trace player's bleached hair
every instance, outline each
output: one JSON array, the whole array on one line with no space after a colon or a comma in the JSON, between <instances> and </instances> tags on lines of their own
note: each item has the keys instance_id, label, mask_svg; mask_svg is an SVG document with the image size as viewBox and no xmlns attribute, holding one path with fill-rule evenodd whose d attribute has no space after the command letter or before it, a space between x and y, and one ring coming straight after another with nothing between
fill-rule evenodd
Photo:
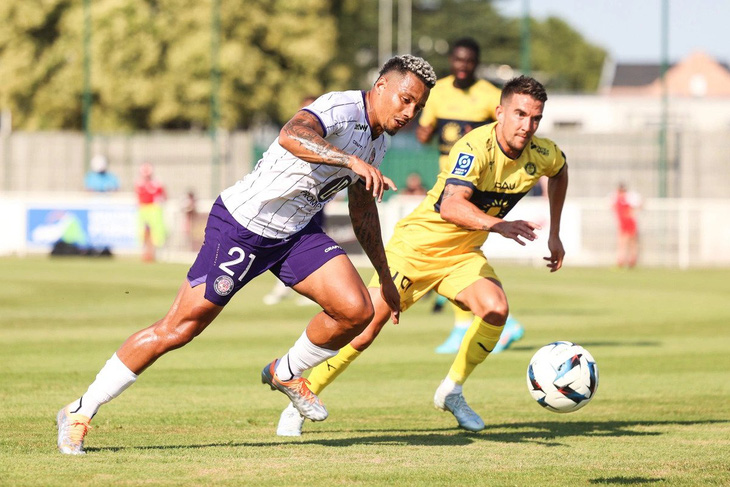
<instances>
[{"instance_id":1,"label":"player's bleached hair","mask_svg":"<svg viewBox=\"0 0 730 487\"><path fill-rule=\"evenodd\" d=\"M379 73L379 76L382 76L388 72L392 71L396 71L403 74L410 72L416 75L430 89L435 85L437 77L432 67L428 62L421 58L413 55L406 54L401 56L396 56L390 59L384 64Z\"/></svg>"},{"instance_id":2,"label":"player's bleached hair","mask_svg":"<svg viewBox=\"0 0 730 487\"><path fill-rule=\"evenodd\" d=\"M505 104L503 103L515 94L523 94L528 95L534 99L543 102L543 103L547 101L547 94L543 85L532 77L522 75L518 77L514 78L507 82L502 91L500 100L500 104Z\"/></svg>"}]
</instances>

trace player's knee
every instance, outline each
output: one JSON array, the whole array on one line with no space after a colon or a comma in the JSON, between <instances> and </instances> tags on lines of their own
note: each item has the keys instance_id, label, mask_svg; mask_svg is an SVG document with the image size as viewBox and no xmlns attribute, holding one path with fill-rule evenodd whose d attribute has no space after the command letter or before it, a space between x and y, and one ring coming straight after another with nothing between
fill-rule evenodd
<instances>
[{"instance_id":1,"label":"player's knee","mask_svg":"<svg viewBox=\"0 0 730 487\"><path fill-rule=\"evenodd\" d=\"M372 304L368 299L367 302L363 302L354 312L350 320L354 328L364 331L368 325L374 318L374 309Z\"/></svg>"},{"instance_id":2,"label":"player's knee","mask_svg":"<svg viewBox=\"0 0 730 487\"><path fill-rule=\"evenodd\" d=\"M503 312L491 311L481 318L486 322L496 326L502 326L506 323L508 312Z\"/></svg>"},{"instance_id":3,"label":"player's knee","mask_svg":"<svg viewBox=\"0 0 730 487\"><path fill-rule=\"evenodd\" d=\"M337 321L343 326L350 330L356 331L359 333L363 331L372 320L374 316L374 309L370 299L365 296L358 299L352 299L341 307Z\"/></svg>"},{"instance_id":4,"label":"player's knee","mask_svg":"<svg viewBox=\"0 0 730 487\"><path fill-rule=\"evenodd\" d=\"M167 323L163 321L155 326L154 330L158 347L162 353L179 348L189 343L197 336L198 336L204 327L196 321L189 321L178 323Z\"/></svg>"},{"instance_id":5,"label":"player's knee","mask_svg":"<svg viewBox=\"0 0 730 487\"><path fill-rule=\"evenodd\" d=\"M474 314L481 317L486 322L496 326L503 326L505 323L509 314L509 307L507 301L496 296L492 296L482 300L479 310L473 310Z\"/></svg>"}]
</instances>

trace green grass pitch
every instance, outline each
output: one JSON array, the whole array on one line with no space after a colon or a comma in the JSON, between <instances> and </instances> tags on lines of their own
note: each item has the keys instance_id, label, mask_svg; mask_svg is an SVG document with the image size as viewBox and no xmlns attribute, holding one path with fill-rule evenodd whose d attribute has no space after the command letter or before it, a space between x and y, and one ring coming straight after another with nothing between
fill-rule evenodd
<instances>
[{"instance_id":1,"label":"green grass pitch","mask_svg":"<svg viewBox=\"0 0 730 487\"><path fill-rule=\"evenodd\" d=\"M626 273L608 269L567 267L552 275L546 269L495 264L510 298L513 313L526 327L525 337L510 350L491 357L475 371L465 387L465 396L488 425L485 431L473 434L458 429L452 415L434 410L431 397L453 358L432 353L451 328L451 313L430 314L431 299L404 313L400 326L388 325L376 342L322 395L331 417L322 423L306 423L302 438L278 438L274 430L286 397L260 384L260 369L291 346L317 308L297 306L294 298L273 309L260 301L275 279L263 275L238 294L216 322L188 346L164 356L124 394L101 409L88 436L86 457L67 457L56 452L55 415L59 408L82 394L102 365L129 334L156 321L166 312L189 266L142 263L133 260L33 259L0 258L0 430L0 485L27 486L62 485L92 486L287 485L515 485L730 485L730 270L637 269ZM528 394L524 377L529 358L540 346L555 340L570 340L585 346L597 360L601 381L594 401L573 414L554 414L539 407Z\"/></svg>"}]
</instances>

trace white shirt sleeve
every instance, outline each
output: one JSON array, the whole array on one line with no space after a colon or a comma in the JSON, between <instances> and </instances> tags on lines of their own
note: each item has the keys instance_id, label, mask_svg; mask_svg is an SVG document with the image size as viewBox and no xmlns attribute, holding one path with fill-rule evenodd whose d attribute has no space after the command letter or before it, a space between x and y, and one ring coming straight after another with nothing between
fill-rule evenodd
<instances>
[{"instance_id":1,"label":"white shirt sleeve","mask_svg":"<svg viewBox=\"0 0 730 487\"><path fill-rule=\"evenodd\" d=\"M341 135L342 131L346 129L348 125L359 120L361 113L361 106L354 100L343 92L334 92L323 95L316 100L304 109L315 115L320 121L325 133L325 138L335 135Z\"/></svg>"}]
</instances>

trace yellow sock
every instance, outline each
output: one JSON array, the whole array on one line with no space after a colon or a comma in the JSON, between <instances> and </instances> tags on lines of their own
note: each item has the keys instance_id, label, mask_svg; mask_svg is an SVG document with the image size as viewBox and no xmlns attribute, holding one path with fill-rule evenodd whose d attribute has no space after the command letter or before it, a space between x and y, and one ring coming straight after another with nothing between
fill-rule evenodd
<instances>
[{"instance_id":1,"label":"yellow sock","mask_svg":"<svg viewBox=\"0 0 730 487\"><path fill-rule=\"evenodd\" d=\"M479 317L474 317L473 321L466 333L456 356L447 376L457 384L463 384L468 377L477 365L484 361L489 354L493 349L500 337L503 327L489 324L484 321Z\"/></svg>"},{"instance_id":2,"label":"yellow sock","mask_svg":"<svg viewBox=\"0 0 730 487\"><path fill-rule=\"evenodd\" d=\"M362 352L354 349L349 343L339 351L337 355L314 367L308 378L310 383L308 387L313 393L318 394L348 367L349 364L359 356Z\"/></svg>"},{"instance_id":3,"label":"yellow sock","mask_svg":"<svg viewBox=\"0 0 730 487\"><path fill-rule=\"evenodd\" d=\"M453 306L455 324L462 323L471 323L474 317L472 313L468 311L462 309L458 306L452 303L452 308Z\"/></svg>"}]
</instances>

